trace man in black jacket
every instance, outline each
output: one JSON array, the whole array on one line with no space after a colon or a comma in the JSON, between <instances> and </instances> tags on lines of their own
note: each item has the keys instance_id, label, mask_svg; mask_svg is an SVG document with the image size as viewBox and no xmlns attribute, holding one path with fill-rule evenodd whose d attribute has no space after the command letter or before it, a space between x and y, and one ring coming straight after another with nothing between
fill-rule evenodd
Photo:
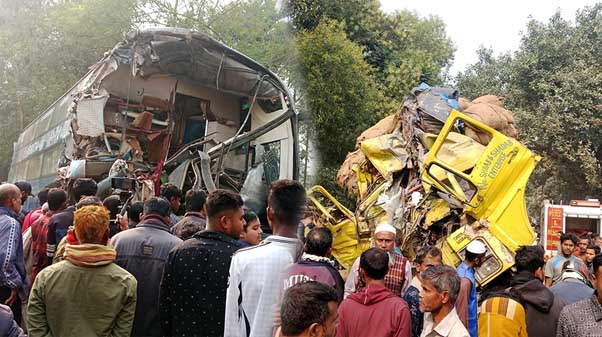
<instances>
[{"instance_id":1,"label":"man in black jacket","mask_svg":"<svg viewBox=\"0 0 602 337\"><path fill-rule=\"evenodd\" d=\"M184 240L185 240L191 237L199 231L205 230L206 226L206 213L205 206L207 197L204 191L198 190L190 190L185 194L186 212L183 218L178 221L171 229L171 233Z\"/></svg>"},{"instance_id":2,"label":"man in black jacket","mask_svg":"<svg viewBox=\"0 0 602 337\"><path fill-rule=\"evenodd\" d=\"M224 324L226 293L228 285L228 273L232 256L240 247L237 241L245 223L243 216L243 200L238 194L224 190L217 190L209 194L206 203L207 221L207 230L196 233L193 237L183 242L170 253L161 284L160 299L160 317L163 336L191 336L222 337L224 333Z\"/></svg>"},{"instance_id":3,"label":"man in black jacket","mask_svg":"<svg viewBox=\"0 0 602 337\"><path fill-rule=\"evenodd\" d=\"M172 235L169 230L170 217L170 205L164 198L153 197L145 201L142 220L135 228L126 230L117 234L111 239L111 243L115 248L117 254L116 263L134 276L138 282L136 310L131 337L157 337L161 336L159 320L159 299L158 294L165 264L170 251L183 241Z\"/></svg>"},{"instance_id":4,"label":"man in black jacket","mask_svg":"<svg viewBox=\"0 0 602 337\"><path fill-rule=\"evenodd\" d=\"M518 293L522 299L522 303L525 309L527 330L529 337L543 337L556 336L556 326L562 309L566 304L564 301L554 295L551 290L544 285L544 249L540 246L522 246L516 251L515 260L515 265L517 272L511 281L512 289Z\"/></svg>"},{"instance_id":5,"label":"man in black jacket","mask_svg":"<svg viewBox=\"0 0 602 337\"><path fill-rule=\"evenodd\" d=\"M56 250L61 241L67 234L69 227L73 226L73 222L75 207L76 206L72 205L53 215L48 224L47 247L47 255L49 260L53 261ZM96 183L94 180L87 178L79 178L74 182L72 190L74 204L77 203L82 199L88 196L95 196L98 188Z\"/></svg>"}]
</instances>

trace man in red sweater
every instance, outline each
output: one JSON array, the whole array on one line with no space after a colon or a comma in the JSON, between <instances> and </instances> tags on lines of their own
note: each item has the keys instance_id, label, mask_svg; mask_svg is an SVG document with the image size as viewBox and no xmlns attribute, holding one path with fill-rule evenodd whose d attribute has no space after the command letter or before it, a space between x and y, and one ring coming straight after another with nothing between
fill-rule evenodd
<instances>
[{"instance_id":1,"label":"man in red sweater","mask_svg":"<svg viewBox=\"0 0 602 337\"><path fill-rule=\"evenodd\" d=\"M359 273L361 281L366 285L360 292L349 295L341 304L338 310L339 314L339 324L336 337L410 337L411 331L410 313L407 303L402 299L391 292L384 284L384 279L387 273L389 265L389 258L387 252L378 248L371 248L363 253L360 258Z\"/></svg>"},{"instance_id":2,"label":"man in red sweater","mask_svg":"<svg viewBox=\"0 0 602 337\"><path fill-rule=\"evenodd\" d=\"M53 214L55 214L63 210L67 207L67 194L64 190L57 188L51 188L47 195L47 201L49 210L31 225L31 236L33 251L33 260L31 281L29 286L32 287L38 273L43 269L52 264L52 260L49 259L47 255L47 239L48 225Z\"/></svg>"}]
</instances>

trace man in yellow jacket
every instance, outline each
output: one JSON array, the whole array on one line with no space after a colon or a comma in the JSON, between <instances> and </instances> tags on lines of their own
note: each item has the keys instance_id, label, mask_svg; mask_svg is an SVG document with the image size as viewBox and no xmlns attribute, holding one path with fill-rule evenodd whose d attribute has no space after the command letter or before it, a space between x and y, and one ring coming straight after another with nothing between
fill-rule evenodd
<instances>
[{"instance_id":1,"label":"man in yellow jacket","mask_svg":"<svg viewBox=\"0 0 602 337\"><path fill-rule=\"evenodd\" d=\"M480 305L480 313L478 319L478 337L527 337L525 311L522 305L512 298L503 296L495 296L487 299Z\"/></svg>"}]
</instances>

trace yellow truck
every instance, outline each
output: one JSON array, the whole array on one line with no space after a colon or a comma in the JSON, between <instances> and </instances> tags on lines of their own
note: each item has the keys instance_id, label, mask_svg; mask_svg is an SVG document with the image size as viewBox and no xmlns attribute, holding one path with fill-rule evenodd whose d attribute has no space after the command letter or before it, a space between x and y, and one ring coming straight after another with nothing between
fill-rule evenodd
<instances>
[{"instance_id":1,"label":"yellow truck","mask_svg":"<svg viewBox=\"0 0 602 337\"><path fill-rule=\"evenodd\" d=\"M346 208L321 186L315 186L308 193L316 223L330 229L334 233L333 255L346 269L370 244L371 234L378 223L388 222L398 228L401 241L400 247L406 254L411 255L413 247L435 241L442 249L444 263L456 267L463 259L465 247L473 240L480 240L488 247L486 261L476 272L477 281L482 287L514 264L514 252L519 246L534 244L537 240L527 214L524 195L527 181L537 162L540 158L516 140L497 131L489 126L452 109L438 134L422 133L417 136L426 151L421 157L417 184L403 174L397 177L392 173L402 171L408 165L404 160L404 138L397 132L362 141L361 148L367 159L353 168L357 178L358 204L354 212ZM478 138L481 142L467 136L468 131L488 136ZM431 228L437 226L441 229L434 237ZM406 179L401 184L396 179Z\"/></svg>"}]
</instances>

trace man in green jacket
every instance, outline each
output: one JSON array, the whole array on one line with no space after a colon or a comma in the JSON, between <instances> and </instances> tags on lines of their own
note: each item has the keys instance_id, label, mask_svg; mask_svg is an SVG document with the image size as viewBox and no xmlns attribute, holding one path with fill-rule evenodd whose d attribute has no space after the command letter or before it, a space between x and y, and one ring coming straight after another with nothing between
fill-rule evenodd
<instances>
[{"instance_id":1,"label":"man in green jacket","mask_svg":"<svg viewBox=\"0 0 602 337\"><path fill-rule=\"evenodd\" d=\"M83 337L101 336L130 337L136 305L136 279L129 273L114 263L116 252L112 247L106 246L109 230L109 213L103 206L91 205L78 209L74 214L74 231L79 244L73 245L67 243L64 254L65 260L44 269L37 276L32 289L27 309L29 336L74 336Z\"/></svg>"}]
</instances>

